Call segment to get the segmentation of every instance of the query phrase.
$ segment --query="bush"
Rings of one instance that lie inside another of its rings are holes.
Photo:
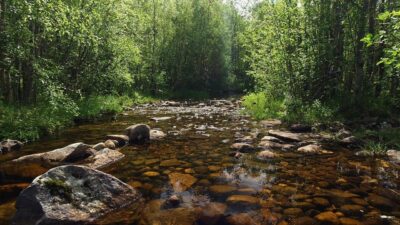
[[[305,104],[298,100],[294,100],[287,98],[283,101],[275,98],[269,95],[262,92],[247,94],[243,99],[243,105],[245,108],[245,112],[249,113],[252,117],[258,120],[265,119],[281,119],[289,123],[300,123],[311,124],[317,122],[324,122],[324,123],[332,121],[334,117],[335,110],[320,103],[320,101],[315,101],[311,104]]]
[[[78,104],[79,108],[79,118],[84,119],[93,119],[102,115],[107,114],[113,114],[122,112],[124,109],[124,107],[131,106],[133,105],[133,100],[128,96],[115,96],[110,95],[106,96],[89,96],[91,97],[81,99]]]
[[[247,95],[243,97],[243,103],[242,103],[245,108],[245,112],[249,113],[252,117],[258,120],[266,119],[279,118],[284,117],[286,110],[285,106],[282,101],[276,99],[262,92],[252,93]]]

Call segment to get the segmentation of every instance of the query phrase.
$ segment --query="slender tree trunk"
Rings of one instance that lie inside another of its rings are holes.
[[[366,33],[366,14],[368,11],[368,6],[369,0],[363,0],[362,7],[360,11],[359,9],[359,18],[357,28],[356,38],[355,43],[356,41],[355,58],[355,70],[356,74],[355,92],[356,102],[361,102],[364,96],[365,77],[364,66],[364,56],[363,51],[364,45],[361,39],[365,37]]]

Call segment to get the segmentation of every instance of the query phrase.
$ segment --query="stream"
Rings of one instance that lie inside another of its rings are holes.
[[[103,171],[112,175],[138,189],[145,199],[146,204],[138,224],[165,225],[215,224],[249,225],[256,224],[388,224],[392,225],[400,224],[400,166],[385,158],[367,158],[354,155],[355,151],[329,143],[325,134],[314,133],[302,134],[302,142],[321,143],[331,154],[302,154],[294,148],[274,148],[271,152],[277,153],[272,157],[261,159],[256,155],[262,150],[255,150],[247,153],[237,154],[230,148],[234,142],[248,142],[257,147],[269,130],[286,130],[283,126],[276,124],[257,122],[242,113],[240,106],[236,101],[212,101],[206,102],[171,104],[148,104],[135,107],[111,120],[103,120],[70,128],[56,136],[25,145],[21,151],[9,153],[0,157],[0,164],[25,155],[48,151],[78,142],[94,144],[104,141],[107,134],[123,134],[126,127],[140,123],[148,124],[152,129],[160,129],[168,135],[164,138],[144,145],[126,146],[119,151],[126,155],[123,159],[103,169]],[[31,182],[33,178],[49,169],[27,164],[24,168],[0,167],[0,224],[9,224],[15,211],[14,205],[19,192]],[[178,193],[180,200],[180,206],[164,210],[159,207],[161,202],[177,194],[171,186],[168,175],[175,172],[192,175],[197,180],[188,189]],[[97,224],[133,224],[132,216],[128,208],[109,215]],[[280,140],[282,145],[294,143]],[[171,117],[158,120],[150,120],[154,118]]]

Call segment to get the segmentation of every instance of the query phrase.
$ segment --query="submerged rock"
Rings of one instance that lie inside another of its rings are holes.
[[[338,216],[334,213],[330,211],[326,211],[328,212],[323,212],[317,215],[315,218],[319,221],[323,223],[332,224],[339,224]]]
[[[150,128],[148,125],[142,124],[137,124],[131,126],[126,129],[126,134],[129,138],[129,143],[132,144],[142,144],[150,140]]]
[[[13,224],[18,225],[26,225],[63,224],[84,224],[89,223],[108,213],[131,204],[136,204],[136,209],[141,208],[142,200],[141,195],[131,187],[114,177],[105,173],[82,166],[73,166],[61,166],[50,170],[46,173],[36,178],[28,188],[22,191],[16,202],[16,207],[17,211],[13,219]]]
[[[23,146],[23,143],[21,142],[20,141],[7,139],[8,140],[1,141],[0,144],[0,154],[4,154],[9,152],[16,151],[20,150]]]
[[[234,214],[226,218],[226,223],[230,225],[261,225],[262,223],[257,218],[252,215],[248,213],[237,213],[239,214]]]
[[[243,153],[247,153],[255,150],[254,146],[250,144],[246,143],[235,143],[233,144],[232,144],[230,148],[233,150],[235,150]]]
[[[169,174],[170,184],[172,185],[175,192],[181,192],[185,191],[190,188],[193,184],[197,182],[197,178],[193,177],[192,175],[179,173],[171,173]]]
[[[226,205],[222,203],[214,202],[210,202],[210,203],[206,205],[203,207],[201,207],[198,213],[198,222],[200,222],[200,224],[214,225],[218,224],[222,220],[225,213],[227,209],[227,205]]]

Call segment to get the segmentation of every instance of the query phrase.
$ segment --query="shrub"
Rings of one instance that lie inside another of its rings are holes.
[[[249,113],[252,117],[258,120],[265,119],[276,118],[280,118],[284,117],[286,110],[285,106],[283,102],[274,98],[273,97],[262,92],[252,93],[247,95],[243,97],[243,103],[242,103],[245,108],[245,112]]]

